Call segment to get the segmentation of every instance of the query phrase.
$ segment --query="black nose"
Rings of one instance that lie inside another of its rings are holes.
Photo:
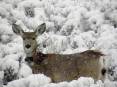
[[[30,48],[32,46],[28,44],[24,46],[27,48]]]

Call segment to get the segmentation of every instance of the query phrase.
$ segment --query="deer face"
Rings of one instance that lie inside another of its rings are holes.
[[[36,38],[37,37],[35,33],[36,32],[25,32],[25,34],[24,32],[22,36],[23,40],[23,44],[25,52],[27,56],[28,57],[30,57],[34,54],[32,54],[36,49],[37,45]]]
[[[37,36],[43,33],[44,33],[44,32],[46,28],[46,26],[44,22],[43,24],[39,25],[35,31],[33,32],[24,32],[22,28],[18,25],[14,24],[12,26],[13,32],[16,33],[16,34],[21,36],[23,40],[23,44],[24,50],[26,54],[26,57],[32,57],[35,50],[36,50],[37,46],[37,41],[36,40]]]

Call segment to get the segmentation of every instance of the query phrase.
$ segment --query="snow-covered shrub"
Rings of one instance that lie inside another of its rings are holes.
[[[28,76],[30,77],[20,79],[18,80],[13,81],[9,83],[8,83],[7,87],[41,87],[45,85],[50,83],[51,81],[52,80],[48,77],[42,74],[36,74],[32,75]]]
[[[93,79],[91,78],[82,77],[77,80],[74,80],[70,82],[66,82],[54,83],[50,83],[50,79],[49,78],[44,76],[45,75],[33,75],[29,76],[30,77],[23,79],[25,78],[22,79],[13,81],[9,83],[8,84],[6,87],[112,87],[110,86],[115,87],[116,87],[117,83],[117,82],[112,82],[108,80],[107,80],[103,83],[100,81],[99,81],[95,83]],[[38,77],[38,81],[37,79]]]
[[[20,79],[21,78],[25,78],[32,74],[32,70],[31,69],[27,64],[23,63],[22,62],[20,69],[18,73],[18,78]]]
[[[43,44],[44,43],[42,46],[44,52],[47,53],[60,53],[61,51],[61,53],[67,49],[65,48],[69,48],[69,44],[68,41],[69,41],[67,37],[65,36],[55,35],[51,35],[51,33],[49,34],[47,34],[45,39],[40,37],[38,40],[40,40],[39,42],[41,42],[41,40],[42,38],[42,42]],[[41,44],[41,43],[38,43],[40,44]],[[44,40],[43,41],[43,39],[44,39]],[[39,47],[39,49],[40,49],[40,48]],[[60,50],[60,48],[61,48],[61,49]],[[40,45],[40,46],[41,46],[41,45]]]
[[[0,87],[2,87],[3,83],[4,72],[2,71],[0,71]]]
[[[16,73],[19,67],[18,58],[22,56],[24,60],[25,54],[23,49],[23,45],[21,37],[15,35],[12,31],[12,26],[11,24],[18,21],[21,26],[24,30],[25,31],[31,31],[35,30],[37,26],[44,22],[46,23],[46,33],[41,36],[39,36],[37,40],[38,42],[39,50],[41,49],[42,52],[47,53],[64,53],[66,54],[80,52],[85,50],[92,49],[92,48],[100,50],[106,54],[109,58],[110,59],[109,64],[106,65],[111,68],[117,65],[116,61],[117,61],[116,57],[117,55],[116,51],[117,45],[117,0],[63,0],[0,0],[0,69],[5,69],[7,65],[8,66],[12,66],[14,69]],[[21,63],[21,68],[19,72],[19,78],[24,78],[28,77],[32,72],[30,68],[25,64],[25,62],[23,61],[22,65]],[[114,74],[112,76],[112,80],[115,79],[116,81],[117,76],[116,71],[117,73],[116,67],[111,71],[114,71]],[[73,83],[72,87],[78,87],[76,86],[81,87],[85,85],[77,85],[83,83],[79,81],[78,80],[78,84],[77,84]],[[93,81],[90,86],[93,87],[101,87],[100,84],[102,83],[93,84]],[[106,87],[112,86],[114,87],[116,83],[114,82],[110,82],[109,86],[106,82]],[[68,86],[68,83],[64,82],[61,86]],[[26,85],[18,84],[21,87],[25,86]],[[54,84],[55,85],[47,85],[50,86],[59,86]],[[24,79],[20,80],[24,81]],[[77,83],[77,81],[73,81],[75,82]],[[12,86],[15,87],[15,85]]]
[[[9,67],[5,69],[4,72],[3,84],[6,85],[7,85],[8,82],[12,81],[17,79],[17,73],[15,73],[13,68],[11,67]]]
[[[34,8],[30,7],[25,7],[25,15],[30,17],[34,17],[35,16],[34,12]]]

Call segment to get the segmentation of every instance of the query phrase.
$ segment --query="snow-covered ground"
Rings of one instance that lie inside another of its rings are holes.
[[[58,87],[93,87],[116,87],[117,85],[116,81],[117,79],[117,44],[117,0],[0,0],[0,79],[0,85],[2,82],[2,80],[4,72],[3,71],[12,67],[14,75],[15,74],[17,74],[19,79],[9,83],[6,87]],[[112,77],[110,74],[109,78],[112,80],[116,80],[115,81],[111,81],[107,80],[104,84],[99,81],[98,80],[96,84],[92,78],[79,78],[78,80],[74,80],[70,82],[52,83],[51,82],[49,78],[45,76],[40,74],[38,75],[32,75],[32,72],[30,68],[26,65],[24,61],[25,55],[23,48],[23,45],[21,37],[14,34],[12,30],[11,24],[16,21],[17,21],[25,31],[31,31],[35,29],[39,25],[44,22],[45,22],[47,27],[46,32],[42,35],[38,37],[37,42],[38,40],[39,50],[45,53],[75,53],[83,51],[89,49],[95,49],[101,51],[106,55],[106,65],[112,69]],[[23,59],[20,63],[19,59]],[[31,83],[35,81],[35,84]],[[18,78],[13,78],[16,79]],[[0,87],[2,86],[1,84]]]

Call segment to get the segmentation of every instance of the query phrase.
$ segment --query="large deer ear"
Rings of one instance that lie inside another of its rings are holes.
[[[35,32],[37,36],[44,33],[46,29],[46,24],[44,23],[40,25],[36,28]]]
[[[24,32],[22,28],[18,25],[14,24],[12,24],[12,28],[13,32],[19,35],[22,35]]]

